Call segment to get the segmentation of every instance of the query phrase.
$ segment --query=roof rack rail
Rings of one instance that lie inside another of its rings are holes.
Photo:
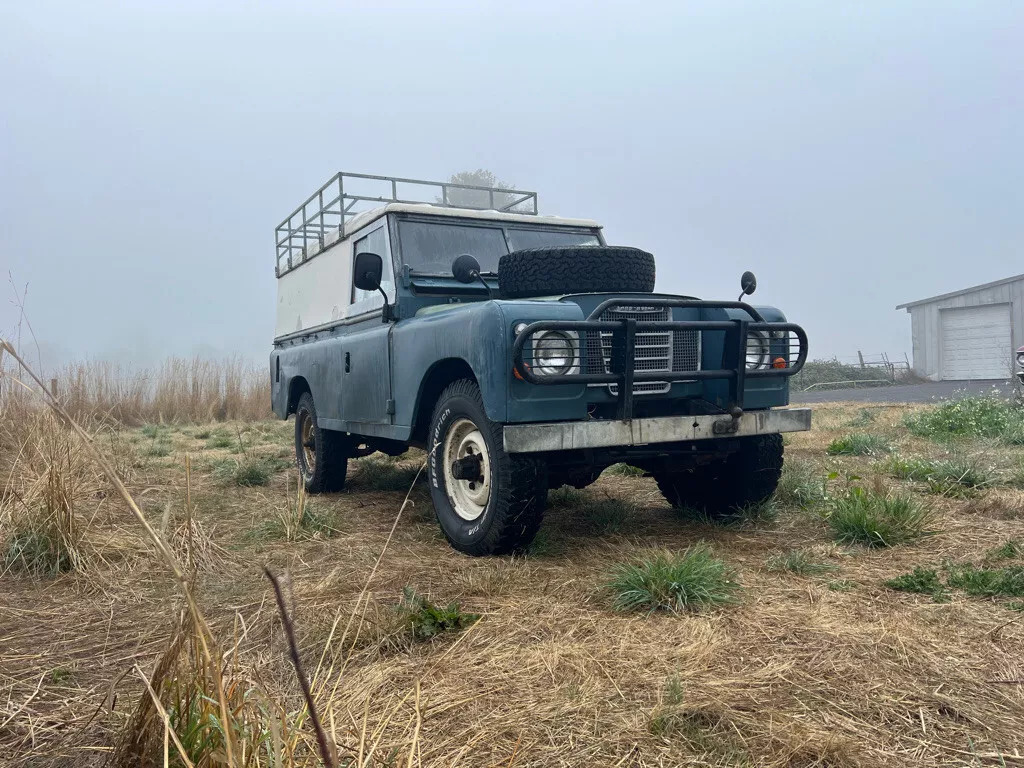
[[[337,232],[343,238],[346,223],[353,217],[373,207],[391,203],[425,204],[476,210],[491,210],[532,215],[538,215],[537,193],[512,189],[343,172],[338,172],[281,222],[275,230],[276,256],[276,271],[278,276],[310,254],[323,248],[328,235]]]

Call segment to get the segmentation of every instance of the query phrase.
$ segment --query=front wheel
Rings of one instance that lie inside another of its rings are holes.
[[[674,508],[695,510],[717,518],[729,517],[746,507],[766,502],[775,491],[781,475],[784,448],[781,434],[740,437],[740,448],[723,460],[686,470],[663,469],[652,473],[664,497]]]
[[[510,553],[527,547],[540,527],[547,487],[543,466],[534,459],[507,454],[503,447],[501,426],[490,421],[486,415],[479,389],[471,380],[459,380],[446,388],[437,402],[430,425],[428,471],[431,496],[442,532],[454,549],[475,556]]]
[[[296,464],[305,489],[308,493],[319,493],[339,491],[344,487],[347,470],[347,456],[344,450],[344,436],[340,433],[318,427],[316,411],[312,395],[307,391],[300,398],[296,408],[295,437]]]

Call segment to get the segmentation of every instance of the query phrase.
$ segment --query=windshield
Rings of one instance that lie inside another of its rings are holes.
[[[466,225],[447,222],[432,222],[401,220],[398,225],[402,261],[415,273],[450,276],[452,263],[457,256],[467,253],[475,257],[480,264],[482,273],[497,274],[499,258],[510,251],[547,246],[572,245],[595,246],[600,244],[596,234],[579,230],[548,230],[522,227],[505,229],[499,226]]]

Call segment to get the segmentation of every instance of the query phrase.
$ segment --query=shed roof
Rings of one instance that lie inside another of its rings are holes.
[[[983,284],[970,287],[924,299],[914,301],[899,305],[895,309],[909,309],[913,307],[970,293],[976,291],[995,287],[1009,283],[1024,280],[1024,274],[1014,276]]]

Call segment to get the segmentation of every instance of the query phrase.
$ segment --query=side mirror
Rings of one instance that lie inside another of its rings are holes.
[[[380,289],[383,271],[383,262],[381,256],[368,252],[363,252],[355,255],[353,281],[356,288],[365,291],[375,291]]]
[[[750,271],[745,271],[741,277],[741,288],[742,292],[740,297],[740,301],[744,295],[750,295],[755,292],[757,285],[756,276]]]
[[[455,259],[452,265],[452,273],[456,280],[465,284],[471,283],[477,280],[480,275],[480,264],[471,254],[462,254]]]

